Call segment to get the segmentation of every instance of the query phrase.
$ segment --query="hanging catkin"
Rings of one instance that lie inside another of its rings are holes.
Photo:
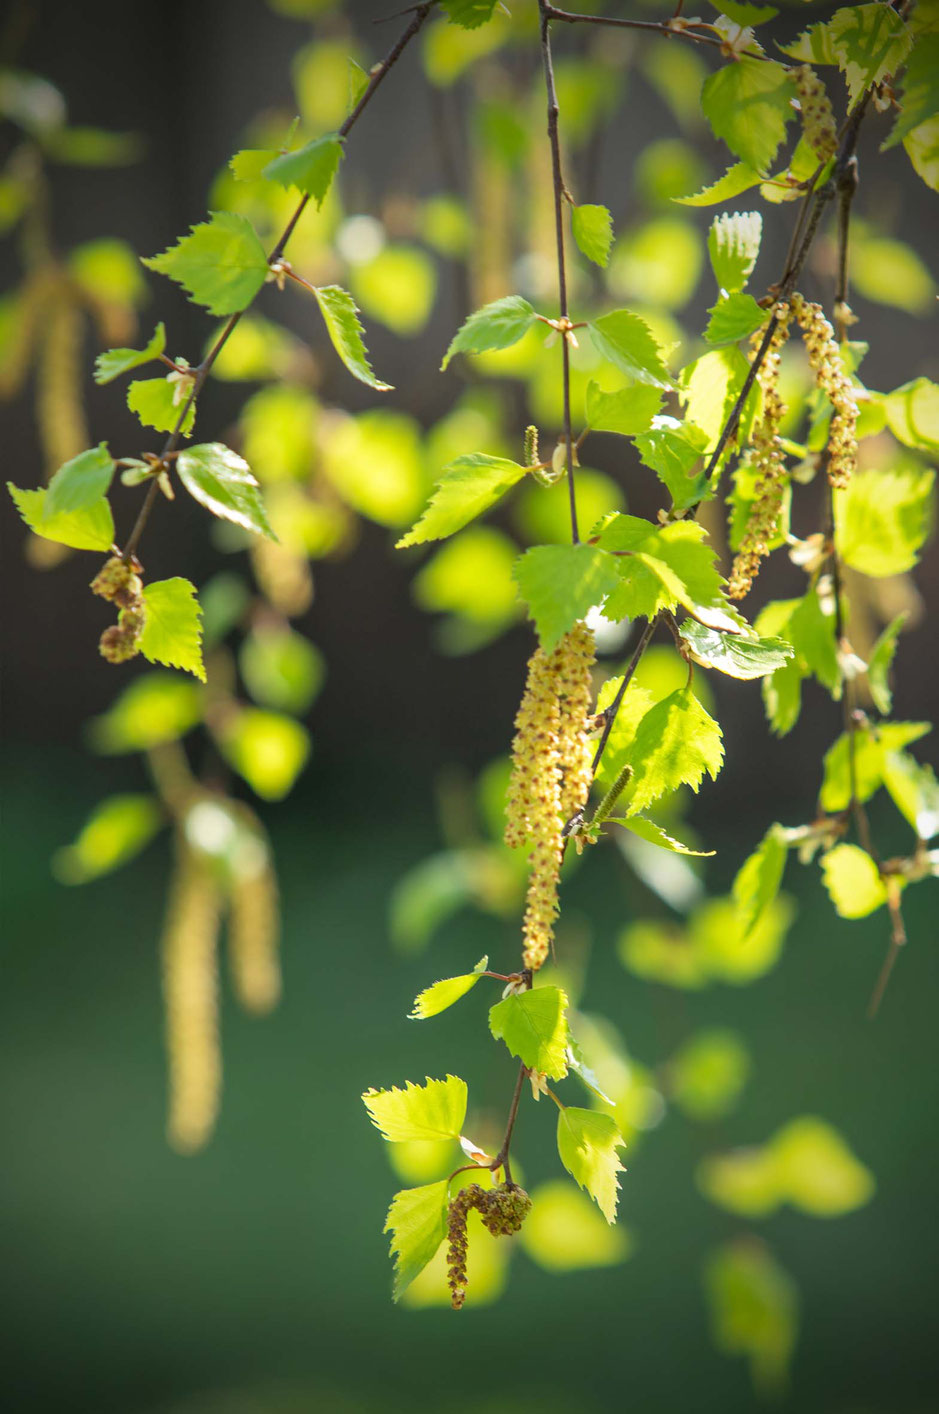
[[[820,160],[826,161],[835,155],[838,146],[837,126],[832,107],[823,81],[810,65],[802,65],[791,72],[799,96],[801,118],[805,138]]]
[[[279,959],[279,915],[277,882],[266,847],[258,843],[259,865],[235,877],[231,889],[228,934],[230,967],[236,995],[246,1010],[259,1014],[267,1013],[278,1003],[281,992],[281,977]]]
[[[844,369],[832,326],[826,318],[820,305],[806,301],[799,293],[791,296],[791,308],[802,330],[809,359],[818,387],[826,394],[833,408],[828,440],[827,476],[830,483],[834,488],[844,488],[849,482],[857,463],[857,435],[858,405],[854,389]]]
[[[762,412],[754,426],[745,460],[746,467],[757,474],[754,499],[751,503],[744,532],[732,567],[728,592],[730,598],[741,599],[747,594],[759,570],[761,560],[769,554],[769,547],[776,533],[786,482],[784,455],[779,436],[779,429],[786,410],[778,389],[781,351],[789,336],[790,307],[780,303],[775,310],[778,323],[757,374],[757,380],[762,391]],[[760,330],[751,337],[754,355],[765,334]]]
[[[218,1112],[221,1084],[221,1058],[218,1025],[218,979],[217,946],[221,907],[220,888],[211,871],[181,839],[177,844],[177,861],[171,885],[161,946],[169,1084],[168,1141],[179,1152],[191,1153],[202,1147],[210,1137]]]
[[[68,297],[68,287],[63,283],[62,290],[47,308],[38,354],[36,391],[38,424],[48,478],[62,465],[88,447],[90,440],[82,404],[82,350],[83,314],[73,299]]]
[[[558,644],[557,688],[559,695],[558,757],[561,774],[560,802],[562,823],[566,823],[585,808],[593,780],[592,763],[594,747],[586,729],[593,698],[591,670],[595,657],[594,633],[581,621]]]

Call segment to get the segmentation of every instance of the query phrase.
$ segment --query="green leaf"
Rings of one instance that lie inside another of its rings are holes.
[[[273,540],[277,539],[269,523],[256,479],[245,461],[223,443],[198,444],[180,452],[175,463],[179,478],[190,494],[214,515]]]
[[[159,322],[151,339],[143,350],[124,348],[112,349],[98,355],[95,362],[94,381],[100,385],[106,384],[125,373],[147,362],[157,358],[164,352],[166,340],[164,323]]]
[[[633,1239],[620,1226],[610,1227],[587,1198],[565,1178],[539,1185],[532,1194],[532,1209],[525,1221],[518,1239],[527,1256],[541,1267],[551,1272],[564,1272],[607,1267],[626,1261],[633,1249]]]
[[[159,431],[174,432],[179,422],[188,393],[184,393],[182,399],[178,400],[180,388],[185,385],[171,383],[167,377],[132,381],[127,387],[127,406],[145,426],[152,427]],[[196,408],[194,400],[188,407],[181,429],[182,436],[190,436],[194,424]]]
[[[715,217],[708,234],[708,253],[718,286],[723,291],[734,293],[744,289],[758,257],[762,235],[762,216],[757,212],[721,213]]]
[[[396,1087],[380,1091],[370,1088],[361,1096],[372,1122],[387,1141],[396,1142],[411,1140],[458,1139],[462,1131],[466,1113],[468,1092],[466,1082],[450,1074],[443,1081],[427,1077],[424,1085],[407,1082],[404,1091]]]
[[[339,286],[317,287],[315,293],[331,342],[348,370],[356,379],[379,391],[388,391],[393,386],[377,379],[371,369],[363,339],[364,330],[357,316],[358,312],[353,297]]]
[[[735,0],[712,0],[713,6],[719,13],[729,18],[742,27],[755,27],[776,17],[780,12],[772,6],[760,6]]]
[[[446,13],[450,22],[469,30],[478,28],[488,22],[492,17],[496,4],[496,0],[441,0],[441,7]]]
[[[426,1019],[438,1014],[447,1009],[469,992],[478,982],[488,967],[488,957],[483,957],[471,973],[440,980],[422,991],[415,1000],[413,1009],[409,1016],[414,1019]]]
[[[897,639],[908,616],[907,611],[903,611],[885,628],[875,643],[869,657],[867,670],[868,684],[871,696],[878,711],[885,716],[890,713],[892,706],[892,692],[890,686],[890,674],[897,645]]]
[[[829,21],[812,26],[792,45],[782,47],[785,53],[804,62],[836,63],[845,75],[852,106],[869,86],[880,81],[887,73],[895,74],[900,68],[910,50],[911,36],[902,19],[889,5],[870,3],[839,9]]]
[[[838,699],[841,693],[841,671],[838,660],[835,633],[834,602],[828,599],[823,602],[816,589],[810,589],[801,600],[795,602],[791,613],[779,631],[793,645],[796,660],[804,675],[813,675]],[[757,624],[762,625],[762,615]]]
[[[561,1162],[577,1183],[592,1196],[609,1223],[615,1222],[619,1188],[618,1173],[625,1171],[616,1152],[625,1145],[615,1121],[608,1114],[569,1106],[559,1112],[557,1136],[558,1151]]]
[[[746,938],[778,895],[784,873],[788,851],[779,826],[772,825],[755,851],[744,861],[733,882],[732,895],[741,917],[742,937]]]
[[[508,348],[520,341],[537,320],[537,315],[531,304],[521,296],[513,295],[497,300],[476,311],[468,317],[452,340],[441,364],[441,371],[445,370],[455,354],[459,352],[470,354]]]
[[[712,850],[708,851],[700,851],[693,849],[670,835],[658,824],[642,815],[636,815],[631,818],[609,817],[606,823],[621,825],[640,838],[649,843],[677,854],[696,857],[712,857],[716,852]]]
[[[798,1336],[798,1291],[792,1279],[763,1244],[749,1234],[712,1251],[705,1269],[705,1282],[714,1344],[721,1352],[748,1357],[753,1382],[758,1393],[765,1396],[784,1391],[792,1356]]]
[[[397,542],[396,549],[448,537],[488,510],[513,486],[524,477],[528,468],[507,459],[478,453],[458,457],[442,471],[430,503],[415,526]]]
[[[568,1070],[567,1050],[569,1041],[567,1015],[568,998],[565,992],[554,986],[542,986],[519,994],[511,994],[489,1010],[489,1025],[493,1036],[504,1041],[510,1053],[528,1067],[553,1079],[562,1079]]]
[[[742,57],[716,71],[705,80],[701,94],[701,106],[715,136],[723,140],[734,154],[750,167],[762,173],[767,172],[785,135],[787,122],[794,116],[791,103],[794,92],[787,70],[778,62]]]
[[[681,372],[679,382],[680,397],[686,408],[686,418],[706,433],[708,449],[715,447],[745,382],[750,366],[746,357],[739,348],[729,346],[713,350],[686,365]],[[754,384],[745,403],[741,418],[740,442],[746,442],[759,402],[759,388]]]
[[[681,636],[690,647],[695,661],[707,668],[712,668],[738,679],[749,680],[764,676],[775,671],[794,655],[793,647],[784,639],[751,637],[740,634],[721,633],[689,619],[681,625]]]
[[[263,706],[304,716],[318,694],[325,676],[325,667],[321,653],[306,638],[274,620],[270,625],[260,619],[243,640],[238,655],[239,669],[250,697]],[[205,609],[205,594],[203,590],[203,605]]]
[[[136,856],[150,841],[165,821],[164,813],[155,797],[138,794],[123,794],[109,797],[99,803],[81,829],[74,843],[59,849],[53,857],[53,871],[60,882],[69,885],[82,884],[113,871]]]
[[[939,385],[922,376],[900,387],[888,394],[882,395],[881,401],[886,413],[888,426],[895,437],[906,446],[939,455]]]
[[[876,865],[866,851],[853,844],[840,844],[828,852],[821,861],[824,882],[837,912],[842,917],[853,919],[865,917],[887,902],[887,890]]]
[[[690,474],[700,464],[710,442],[706,433],[691,421],[680,422],[672,417],[662,416],[654,419],[650,431],[636,436],[635,445],[643,463],[657,474],[671,495],[674,510],[679,511],[687,509],[713,494],[702,469],[696,477]]]
[[[52,521],[57,517],[86,509],[102,499],[109,489],[116,465],[108,451],[107,442],[101,442],[98,447],[82,452],[59,468],[51,479],[42,508],[44,522]]]
[[[395,1260],[393,1296],[395,1301],[399,1299],[414,1279],[434,1257],[447,1233],[448,1183],[445,1179],[438,1182],[398,1192],[393,1199],[387,1216],[384,1231],[392,1234],[391,1252]]]
[[[839,556],[852,568],[872,577],[883,577],[903,573],[914,566],[931,525],[934,471],[926,469],[905,468],[897,471],[870,470],[855,475],[846,490],[835,492],[835,541]]]
[[[929,842],[939,831],[939,783],[931,766],[918,762],[906,752],[885,752],[883,766],[883,781],[897,808],[916,832],[920,840]]]
[[[903,145],[915,172],[930,189],[939,192],[939,115],[921,124],[903,139]]]
[[[889,149],[939,112],[939,33],[920,34],[916,39],[902,76],[900,100],[900,112],[888,138],[881,146],[881,151]]]
[[[710,318],[705,333],[706,340],[713,345],[736,343],[758,330],[768,320],[769,315],[750,294],[732,293],[721,300],[709,310]]]
[[[926,722],[885,722],[877,725],[857,726],[851,734],[842,733],[825,755],[823,780],[819,798],[822,808],[829,812],[841,811],[849,805],[852,794],[852,779],[857,799],[863,803],[872,797],[883,783],[886,755],[900,750],[929,733],[930,725]]]
[[[611,214],[604,205],[575,205],[572,210],[571,220],[573,237],[580,251],[592,262],[602,267],[607,267],[613,239],[613,226]]]
[[[760,183],[761,175],[745,162],[739,162],[730,167],[726,173],[715,182],[705,187],[698,193],[673,199],[680,204],[691,206],[706,206],[716,204],[722,201],[732,199]]]
[[[663,795],[683,784],[690,785],[696,793],[706,772],[715,779],[724,761],[720,727],[701,706],[689,686],[670,694],[648,712],[640,723],[627,756],[634,772],[629,788],[627,815],[632,817]]]
[[[232,174],[237,181],[248,182],[256,182],[262,180],[264,176],[264,169],[279,155],[276,149],[245,149],[233,155],[229,160],[228,166]]]
[[[673,609],[680,603],[697,617],[718,628],[736,628],[738,618],[721,595],[722,579],[714,565],[714,550],[707,542],[705,529],[696,522],[685,520],[658,526],[640,518],[622,514],[612,514],[595,534],[601,549],[616,552],[620,583],[604,603],[604,612],[609,618],[634,617],[651,617],[661,609]]]
[[[601,354],[624,373],[638,382],[651,384],[662,389],[670,389],[669,375],[662,358],[662,350],[644,320],[627,310],[621,308],[590,322],[589,329],[594,343]]]
[[[204,683],[206,679],[201,646],[201,610],[194,586],[187,579],[176,577],[146,585],[143,592],[146,605],[146,618],[140,641],[140,651],[149,661],[179,668],[192,674]]]
[[[224,722],[219,738],[219,744],[226,758],[257,795],[266,800],[281,800],[288,794],[308,759],[311,747],[308,731],[292,718],[282,713],[254,708],[243,708]]]
[[[79,510],[45,517],[45,499],[48,493],[45,489],[23,490],[8,482],[7,487],[22,518],[29,528],[42,537],[81,550],[108,551],[114,542],[114,522],[109,502],[103,497]]]
[[[653,418],[659,412],[663,394],[653,386],[641,383],[609,393],[602,390],[596,381],[592,380],[587,384],[586,397],[586,421],[592,430],[611,432],[631,436],[646,432],[651,427]]]
[[[313,199],[318,207],[322,206],[343,157],[343,139],[336,134],[326,134],[312,140],[298,150],[277,157],[264,168],[263,176],[285,187],[295,188]]]
[[[514,573],[521,598],[525,601],[543,647],[549,652],[567,631],[592,608],[598,606],[618,584],[620,575],[616,560],[603,550],[589,545],[580,544],[575,546],[537,546],[527,551],[516,561]]]
[[[807,1115],[794,1119],[777,1131],[767,1146],[776,1171],[777,1181],[782,1194],[793,1206],[813,1216],[828,1218],[842,1215],[864,1206],[874,1193],[876,1185],[872,1174],[857,1158],[837,1130],[820,1118]]]
[[[692,1119],[708,1122],[721,1118],[733,1108],[740,1096],[750,1069],[749,1053],[734,1031],[716,1029],[696,1032],[668,1062],[670,1098]]]
[[[220,317],[243,311],[252,302],[264,283],[268,273],[267,256],[253,227],[245,217],[232,212],[210,212],[210,221],[192,227],[191,234],[180,239],[177,244],[159,255],[142,260],[146,266],[175,280],[187,290],[192,300]]]
[[[196,684],[175,674],[157,671],[147,672],[133,680],[104,714],[91,720],[88,732],[93,750],[105,754],[120,754],[135,751],[145,751],[166,742],[179,740],[202,719],[202,694]]]

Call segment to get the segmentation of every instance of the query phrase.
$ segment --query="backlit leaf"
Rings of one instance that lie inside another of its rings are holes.
[[[361,1096],[372,1121],[386,1140],[394,1142],[418,1139],[458,1139],[462,1131],[467,1107],[467,1087],[465,1081],[452,1074],[441,1080],[427,1078],[424,1085],[407,1082],[403,1090],[396,1087],[386,1090],[369,1089]]]
[[[732,895],[740,914],[743,938],[747,936],[760,920],[766,908],[774,902],[780,889],[787,859],[788,849],[778,826],[772,825],[758,847],[743,863],[735,877],[732,887]]]
[[[442,471],[429,505],[416,525],[396,543],[399,548],[447,537],[463,527],[490,508],[514,485],[525,476],[527,468],[509,460],[480,453],[474,453],[459,457]]]
[[[719,725],[708,714],[688,686],[671,694],[651,709],[641,721],[627,757],[633,766],[633,775],[629,787],[627,815],[632,817],[663,795],[683,784],[690,785],[696,793],[706,771],[714,779],[720,770],[724,756]]]
[[[613,226],[611,214],[604,205],[574,205],[571,216],[572,232],[577,246],[586,257],[599,266],[606,267],[609,261],[609,255],[613,240]]]
[[[739,292],[744,289],[758,257],[762,235],[762,218],[759,212],[722,213],[713,220],[708,235],[708,251],[718,288],[729,293]]]
[[[930,841],[939,831],[939,783],[931,766],[918,762],[906,752],[886,752],[883,765],[883,782],[898,809],[923,841]]]
[[[587,384],[586,397],[586,421],[592,430],[611,432],[631,436],[646,432],[651,426],[653,418],[659,411],[663,394],[654,386],[640,383],[612,392],[604,392],[596,382],[592,380]]]
[[[357,316],[357,310],[354,299],[347,291],[337,286],[317,287],[315,293],[331,342],[348,370],[356,379],[379,391],[387,391],[393,386],[377,379],[370,366],[363,338],[363,328]]]
[[[276,157],[264,168],[263,176],[285,187],[292,187],[311,197],[317,206],[321,207],[338,169],[343,153],[343,141],[337,134],[328,134],[315,138],[299,149]]]
[[[741,634],[722,633],[688,618],[681,626],[681,636],[689,646],[696,662],[735,678],[746,680],[762,677],[777,670],[793,657],[794,650],[788,642],[781,638],[759,638]]]
[[[621,308],[590,322],[589,329],[594,343],[601,354],[629,377],[640,383],[648,383],[664,389],[672,387],[662,357],[662,350],[644,320],[627,310]]]
[[[632,1242],[621,1226],[609,1227],[586,1197],[567,1180],[560,1179],[540,1185],[532,1192],[532,1208],[519,1234],[519,1242],[529,1257],[545,1270],[562,1272],[606,1267],[626,1260],[631,1253]]]
[[[288,794],[308,759],[311,747],[309,732],[291,717],[282,713],[248,707],[242,709],[225,722],[219,736],[219,745],[226,758],[257,795],[266,800],[281,800]]]
[[[636,815],[630,818],[609,817],[607,823],[622,825],[632,833],[649,843],[674,853],[696,857],[712,857],[716,851],[702,851],[696,850],[669,835],[660,825],[641,815]]]
[[[879,724],[858,724],[850,734],[842,733],[825,755],[823,780],[819,798],[823,809],[831,813],[847,808],[853,792],[861,803],[866,802],[880,787],[883,781],[885,760],[888,753],[897,752],[928,733],[930,728],[927,722],[884,722]]]
[[[796,1286],[789,1275],[776,1261],[764,1244],[749,1235],[716,1249],[711,1254],[704,1272],[714,1343],[723,1353],[747,1356],[755,1388],[762,1394],[772,1394],[784,1388],[798,1332],[798,1296]]]
[[[164,377],[149,379],[132,381],[127,388],[127,406],[139,419],[143,425],[165,432],[174,432],[179,424],[184,405],[188,398],[188,393],[181,401],[177,400],[177,386]],[[194,424],[196,408],[194,400],[188,407],[180,430],[183,436],[190,436]]]
[[[146,618],[140,641],[140,651],[149,661],[189,671],[204,683],[206,677],[201,648],[201,611],[194,586],[187,579],[177,577],[145,584],[143,592],[146,608]]]
[[[53,859],[53,871],[60,882],[70,885],[82,884],[113,871],[136,856],[150,841],[164,822],[165,817],[159,803],[152,795],[126,794],[108,797],[97,805],[73,843],[58,850]]]
[[[445,979],[437,982],[422,991],[415,1000],[413,1009],[409,1016],[415,1019],[426,1019],[444,1011],[469,992],[478,982],[488,966],[488,957],[483,957],[471,973]]]
[[[887,902],[887,890],[876,865],[867,852],[856,845],[845,843],[836,846],[822,858],[822,871],[825,884],[836,910],[841,917],[854,919],[866,916]]]
[[[82,550],[105,551],[110,549],[114,540],[114,522],[109,502],[103,496],[79,510],[46,517],[44,513],[48,490],[24,490],[8,482],[7,487],[24,522],[37,534],[44,538]]]
[[[561,1079],[568,1070],[567,1051],[569,1038],[567,1016],[568,997],[561,989],[551,986],[541,986],[519,994],[511,994],[489,1010],[489,1025],[493,1036],[504,1041],[510,1053],[528,1067],[555,1079]]]
[[[445,370],[455,353],[476,353],[507,348],[517,343],[535,323],[537,318],[535,311],[529,302],[520,296],[511,295],[490,303],[469,316],[452,340],[441,364],[441,370]]]
[[[790,101],[795,93],[786,69],[777,62],[743,57],[722,67],[705,80],[701,94],[701,107],[716,137],[724,140],[732,152],[749,166],[762,173],[768,170],[785,135],[786,124],[794,116]]]
[[[164,352],[166,340],[164,323],[159,322],[151,339],[143,350],[124,348],[112,349],[98,355],[95,362],[94,381],[100,385],[108,383],[119,376],[147,362],[157,358]]]
[[[162,254],[142,260],[148,267],[177,281],[188,291],[191,299],[219,317],[242,311],[252,302],[264,283],[268,272],[267,256],[253,227],[245,217],[233,212],[210,212],[210,221],[192,227],[191,234],[184,237]]]
[[[214,515],[255,533],[277,540],[269,523],[257,481],[246,462],[221,442],[197,445],[180,452],[175,463],[179,478],[190,494]]]
[[[107,443],[103,442],[96,447],[83,452],[71,459],[58,469],[50,481],[42,509],[44,521],[50,521],[61,515],[83,510],[93,505],[107,494],[115,468],[115,464],[107,449]]]
[[[760,183],[761,175],[745,162],[739,162],[730,167],[726,173],[715,182],[705,187],[696,194],[673,198],[680,204],[691,206],[706,206],[716,204],[722,201],[732,199]]]
[[[436,1253],[446,1235],[448,1200],[448,1183],[446,1179],[438,1182],[398,1192],[392,1201],[383,1231],[392,1233],[391,1251],[395,1261],[395,1269],[393,1293],[396,1302],[414,1279],[427,1265]]]
[[[881,577],[903,573],[914,566],[930,528],[932,515],[932,491],[935,475],[933,470],[905,468],[897,471],[868,470],[857,474],[845,490],[836,492],[835,541],[839,555],[850,567],[870,576]]]
[[[705,333],[706,340],[711,344],[720,345],[739,342],[760,328],[769,318],[768,312],[762,308],[751,295],[744,293],[733,293],[722,299],[709,310],[710,317]]]
[[[516,562],[514,574],[521,598],[525,601],[543,647],[550,651],[567,631],[592,608],[597,607],[619,583],[619,571],[616,560],[604,550],[584,544],[566,546],[560,545],[538,546],[526,551]]]
[[[672,417],[662,416],[654,419],[650,430],[635,437],[635,445],[643,463],[657,474],[670,493],[675,511],[684,510],[713,494],[701,469],[692,477],[691,472],[700,465],[709,444],[708,435],[689,420],[681,422]]]
[[[618,1173],[625,1171],[616,1151],[625,1144],[612,1116],[595,1111],[567,1106],[561,1110],[558,1118],[557,1141],[561,1162],[579,1185],[593,1197],[609,1223],[615,1222],[619,1188]]]
[[[882,715],[889,715],[892,707],[892,693],[890,685],[890,676],[898,637],[908,616],[907,611],[903,611],[884,629],[870,652],[867,669],[868,685],[875,706]]]

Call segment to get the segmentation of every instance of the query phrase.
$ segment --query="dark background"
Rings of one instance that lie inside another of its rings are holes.
[[[5,974],[0,1035],[4,1074],[4,1384],[10,1408],[124,1414],[277,1414],[292,1410],[601,1411],[748,1410],[754,1405],[745,1369],[710,1348],[698,1273],[707,1250],[736,1227],[697,1195],[690,1175],[707,1141],[674,1117],[628,1158],[621,1212],[637,1243],[625,1267],[554,1278],[517,1259],[503,1302],[480,1312],[413,1312],[392,1308],[382,1214],[395,1182],[357,1100],[362,1088],[458,1069],[483,1104],[504,1105],[505,1058],[478,1044],[482,1003],[416,1035],[403,1018],[420,986],[512,941],[499,923],[468,914],[436,938],[427,957],[403,964],[387,944],[387,894],[404,870],[439,845],[432,802],[435,773],[453,760],[475,767],[505,748],[530,638],[521,627],[480,655],[451,661],[435,656],[385,532],[367,528],[352,559],[317,569],[317,601],[303,624],[329,660],[330,681],[313,714],[314,760],[288,803],[266,813],[280,864],[285,917],[285,1000],[272,1019],[256,1023],[232,1009],[223,1018],[226,1091],[219,1132],[204,1155],[183,1160],[165,1148],[157,939],[169,853],[161,844],[124,872],[75,893],[52,882],[47,861],[102,795],[143,785],[134,758],[97,761],[83,753],[80,725],[113,699],[115,674],[91,651],[101,622],[80,556],[43,575],[21,561],[22,526],[8,508],[0,519],[4,553]],[[879,1181],[876,1199],[860,1213],[828,1223],[785,1212],[762,1227],[803,1293],[803,1327],[787,1409],[842,1414],[919,1414],[935,1407],[936,1126],[935,891],[924,885],[910,896],[908,947],[875,1026],[863,1014],[886,941],[882,916],[851,924],[835,919],[813,872],[792,872],[802,908],[780,967],[759,985],[683,998],[628,979],[611,955],[611,940],[647,898],[602,857],[571,884],[571,906],[590,917],[596,945],[585,1004],[614,1016],[637,1056],[654,1060],[686,1023],[738,1026],[754,1052],[754,1077],[718,1143],[759,1141],[794,1113],[816,1112],[837,1125]],[[69,99],[71,121],[142,132],[145,160],[120,172],[58,169],[55,212],[61,247],[109,232],[152,254],[203,214],[207,184],[258,107],[283,100],[290,55],[310,32],[259,3],[36,4],[19,61],[56,81]],[[721,889],[773,817],[794,824],[812,811],[820,754],[839,728],[839,708],[812,693],[798,729],[781,744],[767,737],[754,684],[717,688],[730,760],[692,815],[720,852],[708,877]],[[355,134],[355,161],[374,189],[436,190],[442,179],[428,134],[434,111],[411,53]],[[444,281],[430,328],[408,345],[376,326],[369,336],[376,368],[394,370],[394,404],[430,422],[450,405],[456,386],[435,375],[438,353],[461,316],[457,283]],[[923,371],[935,377],[934,324],[865,304],[869,382],[884,388]],[[148,531],[148,572],[205,578],[217,565],[199,511],[177,505]],[[895,156],[864,191],[864,211],[890,213],[894,228],[928,253],[928,197]],[[934,633],[928,621],[900,642],[896,716],[928,716],[939,700]],[[39,461],[28,402],[3,410],[5,465],[20,485],[38,484]],[[602,190],[628,190],[617,141],[640,142],[665,121],[652,104],[629,110],[604,157]],[[180,348],[200,348],[207,323],[166,281],[153,282],[159,309]],[[128,437],[133,426],[114,387],[92,392],[88,412],[94,439]],[[520,1155],[530,1173],[548,1172],[551,1120],[529,1106],[519,1130]],[[222,437],[245,393],[211,382],[200,409],[206,428]],[[390,4],[347,6],[376,58],[404,22],[369,28]],[[768,228],[766,261],[780,264],[791,207]],[[918,574],[927,601],[935,605],[936,556]],[[118,525],[133,520],[135,496],[123,491]],[[344,381],[344,404],[365,406]]]

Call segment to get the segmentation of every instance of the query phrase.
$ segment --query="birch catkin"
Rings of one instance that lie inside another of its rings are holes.
[[[228,936],[231,973],[236,995],[246,1010],[259,1014],[269,1012],[280,1001],[281,977],[279,959],[279,915],[277,881],[266,850],[260,867],[235,878],[231,892]]]
[[[593,745],[586,729],[593,698],[591,670],[595,659],[594,633],[581,621],[558,644],[557,686],[559,697],[558,756],[561,775],[560,809],[563,824],[583,810],[587,802],[593,778],[592,765]]]
[[[218,1112],[221,1086],[221,1058],[218,1028],[218,980],[217,945],[221,908],[220,888],[209,868],[182,842],[177,846],[177,863],[171,883],[168,908],[161,945],[169,1083],[168,1141],[178,1151],[190,1154],[203,1146],[211,1135]]]
[[[827,396],[834,409],[829,430],[827,472],[829,483],[836,488],[844,488],[849,482],[857,463],[857,435],[858,405],[854,389],[844,369],[832,326],[826,318],[820,305],[807,301],[797,292],[791,298],[792,311],[802,330],[809,359],[818,386]]]

